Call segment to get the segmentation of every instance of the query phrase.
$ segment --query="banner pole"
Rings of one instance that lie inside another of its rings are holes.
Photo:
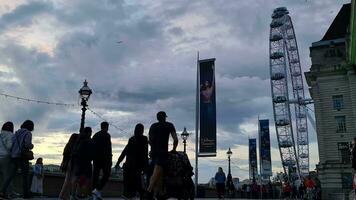
[[[198,137],[199,123],[199,115],[200,117],[199,108],[199,99],[200,95],[199,80],[199,50],[197,53],[197,76],[196,101],[196,123],[195,132],[196,136],[195,143],[196,141],[195,148],[196,152],[195,153],[195,194],[197,198],[198,188],[198,153],[199,155],[198,149],[199,135]]]

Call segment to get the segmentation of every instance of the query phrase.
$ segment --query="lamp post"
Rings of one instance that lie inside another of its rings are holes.
[[[80,134],[83,131],[85,122],[85,113],[87,109],[87,101],[88,101],[91,94],[92,94],[92,90],[88,87],[88,82],[85,80],[83,84],[84,84],[80,90],[79,89],[79,93],[81,100],[82,112],[81,119],[80,130]]]
[[[188,139],[189,135],[189,134],[186,129],[186,127],[184,127],[184,129],[182,133],[181,132],[181,137],[183,141],[184,149],[184,153],[186,153],[186,140]]]
[[[231,193],[233,190],[232,176],[231,173],[231,160],[232,152],[230,147],[226,153],[228,157],[228,168],[227,183],[227,187],[230,195],[231,197]]]

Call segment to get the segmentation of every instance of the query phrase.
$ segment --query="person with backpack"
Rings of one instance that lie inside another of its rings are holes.
[[[93,189],[92,194],[99,198],[102,198],[101,191],[105,185],[109,178],[111,173],[112,159],[112,150],[111,137],[109,133],[108,134],[109,124],[108,122],[102,122],[101,125],[101,130],[94,135],[92,139],[93,147],[95,149],[94,153],[93,162]],[[103,175],[101,179],[98,179],[101,171]]]
[[[12,163],[11,160],[12,136],[13,137],[14,126],[12,122],[7,122],[3,124],[0,135],[0,172],[2,179],[0,182],[3,185],[6,179],[8,178]],[[7,192],[7,193],[12,192],[12,187],[10,186]],[[12,194],[10,194],[1,194],[1,196],[8,196]]]
[[[74,133],[73,133],[70,138],[65,147],[63,153],[63,158],[61,163],[60,170],[65,173],[65,179],[60,192],[59,197],[60,200],[65,200],[69,199],[70,190],[75,181],[74,176],[73,168],[71,162],[73,149],[78,139],[79,135],[80,134]]]
[[[128,198],[133,198],[138,191],[141,200],[144,195],[144,190],[142,186],[142,175],[143,171],[147,168],[148,164],[148,138],[143,135],[144,131],[144,126],[140,123],[135,126],[134,135],[129,139],[128,143],[125,147],[120,156],[115,167],[119,168],[120,164],[126,156],[126,161],[123,166],[124,173],[123,174],[123,180],[124,186],[123,197]]]
[[[9,186],[16,175],[18,169],[21,169],[22,177],[23,199],[31,198],[29,190],[29,185],[28,181],[29,177],[29,160],[33,160],[33,153],[31,150],[34,146],[32,143],[32,133],[31,133],[34,129],[34,123],[30,120],[26,120],[21,126],[19,130],[17,131],[12,139],[11,155],[13,166],[9,173],[9,175],[5,181],[1,190],[1,195],[2,199],[7,197],[2,195],[5,194]]]

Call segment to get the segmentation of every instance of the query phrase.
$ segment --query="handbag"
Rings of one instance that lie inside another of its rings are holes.
[[[22,146],[20,146],[20,144],[16,135],[15,136],[16,140],[19,147],[20,149],[21,147],[21,157],[26,160],[32,160],[34,159],[34,155],[32,151],[24,146],[24,141],[25,137],[22,142]]]

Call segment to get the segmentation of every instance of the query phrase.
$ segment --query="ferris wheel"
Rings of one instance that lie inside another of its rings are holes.
[[[296,177],[308,175],[309,171],[309,148],[306,104],[310,101],[305,98],[302,73],[300,63],[297,43],[293,26],[289,12],[285,7],[281,7],[275,9],[272,15],[272,21],[270,25],[270,76],[271,88],[274,116],[276,131],[283,168],[285,173],[297,175]],[[295,127],[293,130],[293,121],[295,121]],[[293,131],[297,136],[295,141]],[[294,113],[292,111],[294,106]]]

